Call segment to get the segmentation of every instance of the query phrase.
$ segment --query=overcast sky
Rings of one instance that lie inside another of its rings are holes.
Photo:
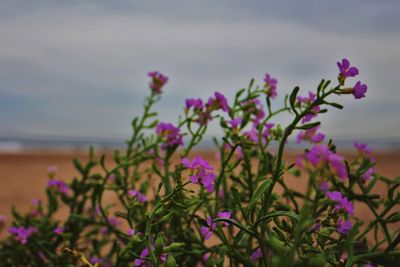
[[[261,83],[264,72],[268,72],[279,79],[278,93],[281,97],[298,84],[305,93],[316,86],[321,78],[335,79],[337,74],[336,61],[346,56],[360,71],[359,79],[368,84],[367,98],[357,101],[350,97],[342,97],[345,107],[344,111],[334,111],[324,116],[324,131],[333,137],[400,137],[400,90],[398,82],[400,71],[400,1],[351,0],[255,1],[213,0],[203,1],[99,1],[34,1],[0,0],[0,136],[15,135],[45,135],[81,137],[125,138],[130,134],[130,119],[141,111],[143,99],[148,92],[148,70],[159,70],[168,75],[170,79],[157,110],[162,111],[161,120],[175,122],[183,107],[185,98],[195,96],[207,98],[216,90],[232,97],[236,90],[246,86],[252,77]]]

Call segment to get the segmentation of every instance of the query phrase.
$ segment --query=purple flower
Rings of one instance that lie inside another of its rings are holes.
[[[310,113],[306,114],[303,118],[301,122],[304,124],[304,123],[309,122],[314,118],[315,118],[320,110],[320,107],[318,106],[314,106],[316,107],[313,107]]]
[[[191,182],[195,184],[199,182],[206,188],[208,192],[212,192],[214,191],[214,187],[215,175],[213,172],[207,172],[207,171],[215,169],[213,167],[209,165],[208,161],[204,160],[201,156],[197,156],[191,161],[186,158],[182,159],[181,162],[184,166],[192,171],[190,177]]]
[[[351,67],[348,59],[342,59],[342,62],[337,62],[337,65],[339,69],[339,75],[345,79],[345,78],[350,77],[354,77],[358,75],[359,73],[358,69],[355,67]]]
[[[343,221],[341,218],[339,218],[337,226],[337,230],[339,233],[344,235],[348,235],[350,231],[352,228],[352,224],[350,220]]]
[[[203,102],[202,100],[198,98],[199,99],[186,99],[185,104],[186,104],[186,108],[189,109],[192,107],[195,109],[193,110],[201,110],[203,107]]]
[[[303,131],[299,132],[299,133],[296,138],[296,143],[298,144],[302,142],[304,140],[308,140],[311,142],[315,143],[319,143],[323,141],[325,137],[326,136],[322,133],[318,132],[320,126],[316,126],[316,127]]]
[[[222,211],[224,212],[218,212],[218,218],[230,219],[231,217],[231,212],[227,211]],[[227,222],[223,222],[221,223],[225,226],[229,226],[229,223]]]
[[[127,233],[129,237],[130,236],[133,236],[135,233],[135,229],[131,228],[132,229],[129,229]]]
[[[134,189],[128,191],[128,195],[129,195],[136,198],[139,202],[143,203],[147,202],[147,196],[146,196],[138,191]]]
[[[267,122],[266,124],[265,122],[264,128],[262,134],[262,136],[266,139],[268,139],[270,136],[272,132],[272,128],[276,125],[273,123],[271,123]]]
[[[258,262],[257,261],[262,258],[262,253],[261,248],[257,248],[251,255],[250,259],[254,262]]]
[[[299,96],[297,97],[297,101],[299,105],[305,104],[309,104],[315,101],[316,97],[316,94],[312,93],[314,92],[309,91],[308,96]]]
[[[123,223],[116,217],[112,216],[108,216],[107,219],[109,224],[113,226],[113,227],[117,227]]]
[[[326,194],[327,196],[330,200],[338,202],[339,201],[342,199],[342,195],[341,192],[337,191],[327,191]]]
[[[366,172],[361,175],[361,178],[365,181],[370,181],[368,180],[372,179],[374,173],[374,169],[372,167],[370,168],[366,171]]]
[[[367,92],[367,88],[368,88],[366,84],[362,84],[361,81],[357,81],[352,90],[352,93],[355,99],[359,99],[365,97],[365,93]]]
[[[273,99],[275,99],[277,95],[277,83],[278,83],[277,79],[273,78],[267,73],[266,73],[264,77],[264,81],[265,85],[264,86],[266,90],[265,93],[266,91],[267,96]]]
[[[243,132],[243,136],[244,136],[249,140],[255,143],[259,142],[258,141],[258,131],[256,127],[252,127],[251,130]]]
[[[367,267],[376,267],[370,263],[368,263],[364,266]]]
[[[149,255],[149,251],[147,247],[144,249],[143,249],[140,255],[140,258],[134,260],[134,266],[139,266],[146,267],[146,259]],[[164,253],[162,254],[161,254],[159,258],[161,262],[165,263],[166,261],[166,254]],[[152,247],[152,250],[154,250],[154,247]]]
[[[325,191],[329,190],[329,183],[325,181],[326,182],[322,182],[319,187],[318,190],[321,191]]]
[[[215,98],[210,97],[207,103],[210,108],[211,106],[211,109],[221,109],[225,112],[228,112],[228,102],[226,97],[222,94],[218,92],[215,92],[214,95]]]
[[[30,226],[28,228],[22,227],[24,226],[21,226],[17,227],[10,227],[9,229],[9,233],[13,235],[15,239],[21,243],[22,244],[26,244],[28,240],[29,236],[30,236],[38,231],[36,227]]]
[[[164,85],[168,82],[168,77],[164,75],[158,71],[153,71],[148,73],[148,76],[152,78],[152,80],[149,84],[150,88],[157,94],[161,94],[161,90]]]
[[[357,149],[360,154],[367,155],[369,156],[371,153],[371,149],[366,145],[368,144],[355,142],[353,144],[356,149]]]
[[[329,191],[325,193],[329,199],[335,202],[337,202],[337,204],[335,207],[334,211],[343,210],[348,214],[353,215],[354,213],[354,207],[352,203],[345,197],[342,196],[341,192],[337,191]]]
[[[179,128],[170,123],[163,123],[161,122],[157,124],[156,128],[156,132],[159,136],[163,138],[164,143],[161,148],[165,150],[165,149],[178,145],[183,145],[183,137],[181,133]]]
[[[90,258],[90,263],[93,264],[101,264],[103,261],[100,257],[96,256],[94,256]]]
[[[239,118],[236,118],[230,121],[228,121],[228,124],[232,127],[230,128],[235,128],[241,125],[242,121],[242,118],[238,117]]]
[[[61,194],[66,195],[67,195],[69,191],[69,187],[66,185],[64,181],[60,180],[59,180],[52,179],[48,181],[48,186],[51,188],[56,188]]]
[[[61,227],[56,227],[58,228],[55,228],[53,232],[58,235],[62,235],[63,234],[65,229]]]
[[[204,236],[205,240],[207,240],[211,238],[213,232],[216,228],[217,224],[216,223],[212,223],[212,218],[209,216],[207,219],[207,226],[202,226],[200,229],[201,234]]]

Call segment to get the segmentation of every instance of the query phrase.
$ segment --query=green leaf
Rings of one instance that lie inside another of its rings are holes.
[[[316,127],[320,125],[322,123],[318,122],[314,122],[314,123],[307,124],[300,126],[296,127],[296,129],[301,130],[308,130]]]
[[[293,111],[297,114],[297,110],[295,108],[295,104],[297,95],[300,89],[297,85],[293,90],[291,94],[290,93],[289,102],[291,107]]]
[[[260,198],[268,189],[271,183],[271,180],[266,180],[263,184],[256,189],[251,199],[249,204],[248,209],[250,211],[253,209],[256,204],[256,203]]]

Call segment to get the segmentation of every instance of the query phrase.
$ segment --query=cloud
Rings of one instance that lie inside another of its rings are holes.
[[[372,1],[339,1],[334,5],[328,1],[308,1],[305,5],[284,3],[280,1],[257,1],[244,5],[242,1],[205,1],[195,3],[154,1],[70,1],[66,2],[40,1],[33,3],[3,1],[0,5],[0,92],[13,97],[6,100],[10,104],[2,111],[10,113],[10,106],[25,106],[23,99],[29,99],[32,103],[14,116],[9,116],[0,121],[13,121],[8,128],[9,132],[110,136],[126,136],[129,132],[129,121],[133,114],[139,114],[147,89],[147,70],[160,69],[171,77],[159,108],[162,120],[168,120],[181,112],[184,99],[194,95],[206,98],[218,89],[232,97],[236,89],[246,86],[252,77],[260,81],[266,71],[279,78],[279,95],[287,93],[298,83],[305,91],[314,89],[320,77],[335,79],[337,72],[335,61],[346,55],[361,69],[360,79],[368,83],[370,89],[366,101],[344,100],[351,114],[345,119],[338,112],[328,117],[334,126],[337,119],[341,129],[328,127],[328,132],[344,135],[363,133],[400,135],[400,129],[392,126],[396,119],[382,119],[385,115],[376,108],[384,105],[393,112],[400,97],[396,78],[400,63],[400,53],[397,48],[400,40],[398,29],[400,19],[393,15],[400,9],[391,0],[379,5]],[[364,127],[355,127],[354,120],[358,121]]]

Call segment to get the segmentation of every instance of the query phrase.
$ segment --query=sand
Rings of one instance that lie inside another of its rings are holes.
[[[87,160],[87,152],[77,150],[73,151],[28,151],[16,153],[0,153],[0,213],[10,218],[12,204],[19,210],[26,211],[30,210],[32,199],[45,198],[45,193],[44,189],[48,182],[47,167],[55,165],[58,166],[57,178],[67,181],[78,175],[71,161],[73,157],[77,157],[83,161]],[[375,168],[377,172],[385,176],[394,178],[400,175],[400,152],[381,152],[373,154],[380,164]],[[288,182],[289,185],[300,189],[305,187],[305,179],[289,177]],[[372,217],[371,213],[365,212],[365,207],[360,206],[356,206],[356,214],[368,222]],[[384,195],[388,193],[384,186],[378,186],[373,192]],[[208,152],[201,153],[210,160],[215,160],[214,153]],[[286,158],[288,162],[294,162],[296,153],[290,153]],[[109,160],[107,164],[113,164]],[[354,156],[350,154],[346,156]]]

